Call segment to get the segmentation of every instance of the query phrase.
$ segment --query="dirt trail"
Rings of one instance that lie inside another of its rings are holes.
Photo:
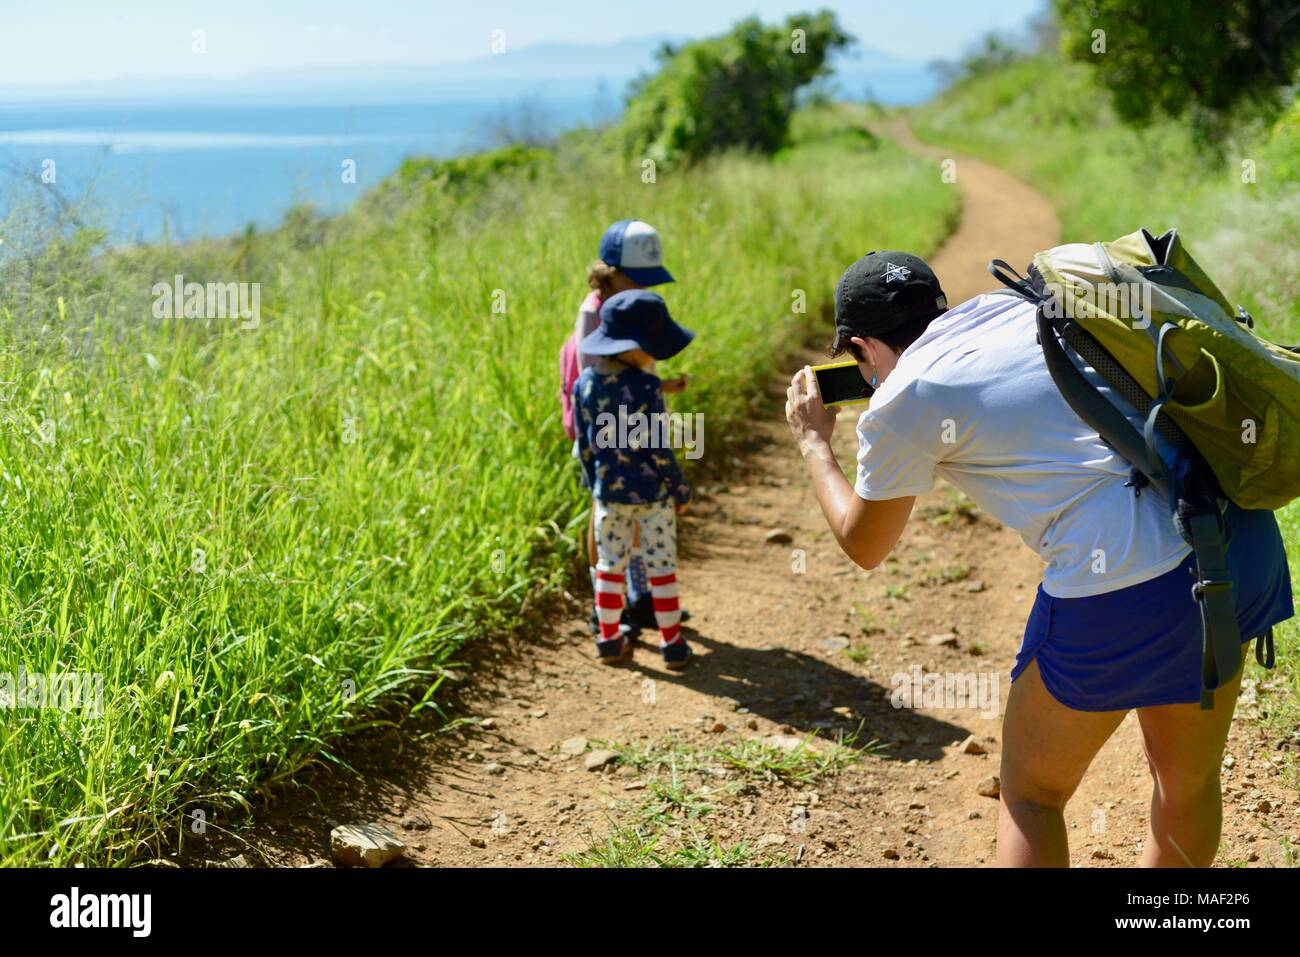
[[[783,421],[784,380],[775,379],[755,433],[754,448],[719,485],[701,487],[682,530],[681,592],[697,660],[680,676],[664,670],[651,637],[626,668],[595,663],[583,599],[574,599],[570,619],[553,634],[529,636],[482,658],[453,707],[465,721],[450,731],[429,720],[361,735],[346,743],[342,755],[360,774],[313,768],[229,836],[187,850],[207,861],[249,848],[269,864],[297,865],[326,861],[330,826],[369,819],[390,824],[410,842],[409,861],[421,865],[553,865],[602,842],[614,826],[636,821],[667,850],[693,835],[725,848],[744,842],[755,860],[804,865],[979,865],[992,863],[997,801],[979,794],[980,782],[997,773],[1001,716],[1010,670],[1042,566],[1014,533],[977,514],[947,487],[923,497],[892,559],[873,573],[860,570],[841,554],[825,526]],[[960,156],[955,163],[964,219],[931,262],[954,303],[995,285],[984,265],[994,255],[1022,267],[1034,251],[1057,241],[1057,221],[1046,200],[1001,170]],[[1067,812],[1073,862],[1085,866],[1133,865],[1139,856],[1150,784],[1131,715],[1098,758]],[[1300,804],[1282,785],[1258,726],[1238,719],[1231,741],[1223,861],[1281,862],[1278,831],[1298,840]],[[804,782],[729,766],[717,750],[761,737],[813,734],[830,740],[861,727],[859,759],[846,770]],[[918,669],[996,678],[996,697],[987,708],[893,708],[894,676]],[[673,779],[672,771],[619,762],[587,771],[587,756],[604,741],[640,747],[670,739],[680,755],[703,752],[702,767],[677,774],[685,800],[655,782]],[[853,414],[845,414],[836,428],[836,452],[846,469],[854,465]],[[948,156],[918,144],[901,124],[888,133],[937,163]],[[787,531],[790,542],[765,542],[775,528]],[[966,753],[957,745],[972,736],[982,753]],[[1238,714],[1249,713],[1253,690],[1248,687]]]

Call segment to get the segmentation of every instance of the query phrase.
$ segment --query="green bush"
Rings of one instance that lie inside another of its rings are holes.
[[[1300,62],[1300,18],[1293,0],[1236,0],[1227,3],[1202,0],[1089,0],[1053,0],[1062,30],[1062,49],[1071,57],[1092,64],[1102,85],[1109,91],[1115,113],[1129,123],[1147,123],[1159,117],[1187,118],[1199,141],[1215,138],[1247,114],[1271,118],[1287,103],[1281,91],[1294,83]]]
[[[789,17],[783,26],[765,27],[756,17],[743,20],[723,37],[689,43],[679,49],[664,49],[658,72],[635,83],[618,135],[626,153],[668,164],[680,160],[695,161],[718,151],[739,148],[770,154],[785,145],[798,89],[829,72],[826,61],[831,52],[852,42],[829,10],[814,15],[802,14]]]

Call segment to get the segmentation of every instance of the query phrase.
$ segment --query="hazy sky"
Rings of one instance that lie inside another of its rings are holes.
[[[0,85],[110,79],[122,76],[231,76],[265,69],[313,65],[461,60],[488,55],[494,30],[504,30],[507,48],[550,42],[600,43],[655,34],[702,36],[722,31],[740,17],[754,13],[771,22],[791,12],[830,6],[861,43],[903,56],[925,59],[954,56],[990,28],[1019,28],[1046,0],[925,0],[791,3],[778,0],[535,0],[521,3],[504,0],[205,0],[0,0]],[[202,56],[192,51],[194,30],[204,30],[207,50]]]

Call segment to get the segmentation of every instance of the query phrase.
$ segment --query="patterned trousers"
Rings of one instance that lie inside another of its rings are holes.
[[[619,637],[619,621],[623,606],[624,573],[631,555],[634,530],[639,524],[641,536],[641,554],[649,576],[656,621],[661,633],[661,647],[682,640],[680,632],[680,612],[676,574],[676,516],[672,502],[667,500],[648,504],[596,503],[595,534],[598,556],[597,568],[596,605],[603,641]]]

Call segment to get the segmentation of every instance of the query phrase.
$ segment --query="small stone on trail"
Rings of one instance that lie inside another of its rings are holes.
[[[956,634],[935,634],[926,639],[926,645],[933,647],[938,647],[945,646],[954,648],[958,646],[958,640]]]
[[[977,786],[977,793],[986,797],[997,798],[1000,794],[1000,782],[999,777],[994,774],[981,780]]]
[[[782,845],[786,843],[786,839],[782,834],[768,833],[761,836],[756,843],[759,848]]]
[[[710,733],[724,733],[727,729],[725,724],[721,722],[715,722],[706,726],[706,730]]]
[[[563,754],[570,757],[579,755],[585,752],[588,746],[588,742],[585,737],[575,736],[564,740],[560,745],[559,751]]]
[[[479,723],[480,728],[490,729],[495,727],[496,723],[495,718],[484,718]]]
[[[587,755],[585,762],[586,770],[593,771],[603,767],[617,760],[617,753],[607,750],[596,750]]]
[[[899,859],[899,852],[893,848],[888,848],[883,851],[883,858],[890,860],[895,860]]]
[[[979,743],[974,735],[970,735],[960,744],[960,752],[975,755],[981,755],[986,753],[986,749]]]
[[[353,825],[343,825],[333,829],[330,836],[332,857],[336,863],[348,866],[362,866],[378,868],[402,856],[407,846],[386,825],[371,822]]]
[[[775,528],[767,532],[764,537],[764,541],[769,544],[790,544],[793,540],[792,535],[786,530],[782,528]]]
[[[411,815],[403,820],[402,827],[408,830],[424,831],[430,828],[430,822],[426,819],[415,815]]]
[[[486,848],[486,841],[482,838],[474,837],[469,840],[470,845],[477,848]]]
[[[746,720],[746,727],[750,730],[757,730],[759,727],[759,721],[755,718],[751,717]]]
[[[789,752],[793,752],[802,746],[811,751],[817,751],[816,739],[810,739],[806,740],[792,735],[771,735],[761,739],[765,745]]]
[[[547,715],[547,709],[536,709],[529,712],[530,717],[541,719]]]
[[[841,634],[824,639],[820,642],[820,646],[825,650],[832,653],[843,651],[849,647],[850,641],[847,635]]]
[[[484,770],[488,775],[503,775],[505,772],[505,767],[496,762],[492,762],[485,765]]]

